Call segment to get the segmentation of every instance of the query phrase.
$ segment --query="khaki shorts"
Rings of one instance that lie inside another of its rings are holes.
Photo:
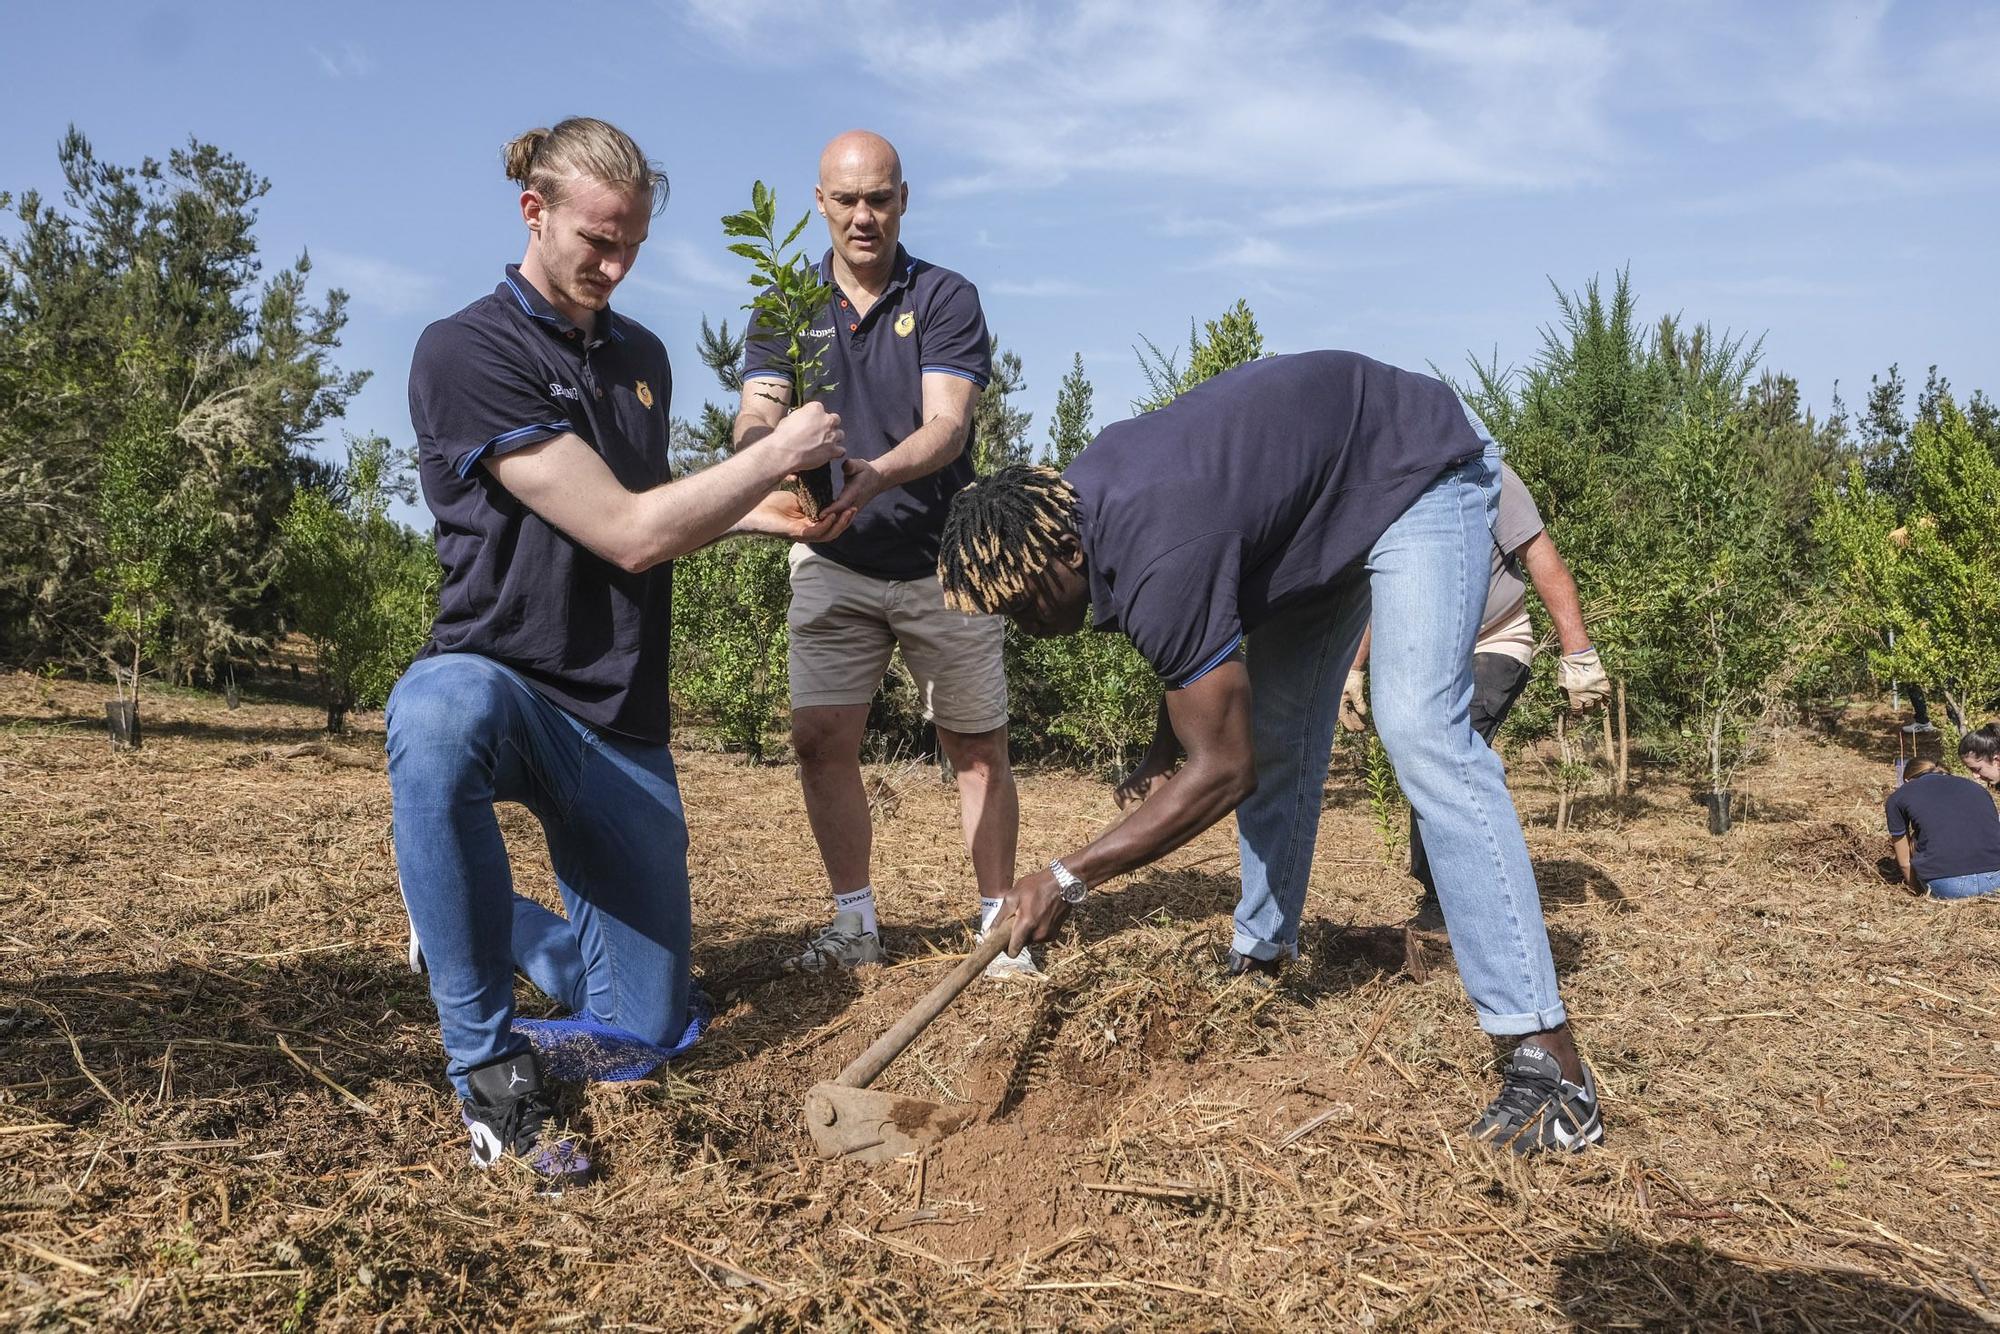
[[[947,609],[936,576],[907,581],[880,580],[859,573],[794,543],[790,555],[792,597],[788,616],[790,692],[792,708],[869,704],[880,685],[898,645],[919,690],[926,718],[951,731],[973,735],[1006,726],[1008,699],[1003,657],[1004,623],[1001,617],[964,615]]]

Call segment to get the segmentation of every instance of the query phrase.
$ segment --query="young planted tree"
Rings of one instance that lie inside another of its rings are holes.
[[[135,349],[133,358],[140,397],[104,441],[97,501],[103,552],[96,572],[108,595],[102,619],[113,637],[106,652],[122,711],[118,726],[128,744],[136,744],[138,694],[146,657],[158,650],[176,563],[203,534],[199,499],[183,492],[185,449],[175,433],[175,417],[153,389],[142,349]]]
[[[1922,683],[1942,694],[1956,718],[1978,718],[2000,694],[2000,543],[1994,539],[1995,514],[2000,514],[2000,463],[1947,395],[1910,430],[1901,497],[1870,487],[1865,466],[1855,466],[1842,486],[1825,488],[1820,528],[1850,610],[1860,625],[1893,633],[1872,638],[1871,663],[1883,675]]]
[[[1760,469],[1751,426],[1727,384],[1705,383],[1677,404],[1630,502],[1646,501],[1644,509],[1627,511],[1628,520],[1643,531],[1643,567],[1652,586],[1647,612],[1637,623],[1630,661],[1641,683],[1640,714],[1689,774],[1702,776],[1723,813],[1733,774],[1751,754],[1794,672],[1833,628],[1833,617],[1810,572],[1818,563],[1809,544],[1791,524],[1771,476]]]
[[[300,631],[313,643],[328,732],[343,732],[350,710],[381,707],[399,676],[427,640],[435,613],[440,574],[431,540],[394,521],[387,512],[392,499],[415,500],[409,457],[396,454],[382,436],[349,440],[346,463],[325,486],[300,490],[283,521],[282,584]]]
[[[790,249],[812,217],[809,211],[780,239],[777,233],[774,194],[760,180],[753,183],[751,208],[722,218],[725,235],[744,238],[729,245],[729,251],[752,262],[751,285],[759,289],[756,297],[743,308],[752,312],[752,338],[774,341],[783,351],[783,359],[790,372],[791,406],[799,407],[836,386],[821,382],[828,340],[811,336],[814,325],[826,317],[834,289],[820,278],[817,267],[807,256]],[[810,519],[833,500],[835,474],[831,463],[810,470],[798,479],[799,501]]]

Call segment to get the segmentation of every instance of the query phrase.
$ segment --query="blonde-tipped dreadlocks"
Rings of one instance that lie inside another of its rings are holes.
[[[969,485],[953,498],[942,536],[938,569],[946,605],[967,614],[994,613],[1026,593],[1029,581],[1057,560],[1059,539],[1076,531],[1077,494],[1055,469],[1017,464],[1002,468],[989,479]]]

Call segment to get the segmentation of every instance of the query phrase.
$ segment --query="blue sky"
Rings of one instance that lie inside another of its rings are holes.
[[[1406,365],[1463,368],[1468,351],[1522,363],[1554,310],[1549,280],[1570,288],[1629,264],[1645,315],[1675,312],[1765,339],[1766,363],[1797,374],[1809,403],[1824,407],[1838,378],[1851,405],[1892,360],[1913,380],[1935,361],[1959,389],[2000,393],[2000,4],[1862,3],[1190,3],[1180,0],[938,5],[907,0],[707,0],[649,4],[216,3],[17,7],[0,61],[7,102],[0,189],[56,188],[55,144],[74,121],[109,161],[132,162],[197,136],[225,147],[273,180],[259,233],[273,263],[310,249],[317,277],[354,297],[342,363],[375,372],[345,425],[408,441],[404,371],[422,325],[489,290],[523,238],[498,150],[515,132],[577,112],[613,119],[668,167],[674,197],[615,304],[662,334],[674,358],[683,415],[715,391],[693,353],[700,316],[740,323],[743,263],[725,252],[718,222],[763,177],[788,213],[807,209],[818,150],[835,131],[863,125],[898,142],[913,192],[905,244],[978,284],[994,331],[1025,359],[1037,440],[1073,351],[1097,385],[1100,426],[1142,391],[1132,344],[1184,342],[1188,323],[1248,297],[1274,350],[1345,346]]]

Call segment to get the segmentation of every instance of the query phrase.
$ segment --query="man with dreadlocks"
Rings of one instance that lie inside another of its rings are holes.
[[[1214,377],[1161,409],[1106,428],[1063,474],[1021,465],[957,495],[943,535],[938,572],[948,601],[965,611],[1002,612],[1037,637],[1073,633],[1085,625],[1124,632],[1167,685],[1160,723],[1188,759],[1116,828],[1013,885],[1013,948],[1047,940],[1089,887],[1153,861],[1236,811],[1243,878],[1230,959],[1231,973],[1273,973],[1295,953],[1343,677],[1374,607],[1375,721],[1422,832],[1465,986],[1488,1034],[1522,1039],[1503,1070],[1501,1092],[1471,1128],[1477,1138],[1524,1153],[1581,1149],[1603,1137],[1596,1088],[1569,1035],[1531,866],[1499,758],[1480,741],[1469,720],[1472,650],[1485,600],[1499,477],[1498,449],[1446,383],[1344,351],[1268,357]]]

